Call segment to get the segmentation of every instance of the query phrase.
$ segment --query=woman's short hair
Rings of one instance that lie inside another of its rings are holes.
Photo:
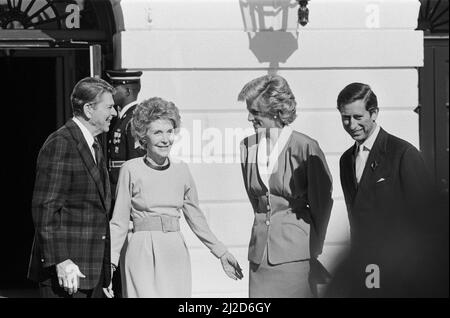
[[[146,137],[150,123],[159,119],[166,119],[172,122],[174,129],[178,129],[180,126],[181,120],[178,109],[175,104],[158,97],[154,97],[143,101],[137,105],[133,113],[133,117],[131,121],[131,132],[135,139],[139,141],[140,145],[145,148],[146,142]]]
[[[79,81],[75,86],[70,97],[73,113],[76,116],[84,116],[84,112],[83,108],[85,104],[90,103],[95,103],[101,94],[108,92],[114,95],[115,89],[109,83],[99,78],[87,77]]]
[[[254,79],[246,84],[242,89],[238,96],[238,101],[246,101],[248,107],[251,105],[256,105],[260,111],[270,116],[278,116],[283,126],[292,123],[296,117],[296,100],[286,80],[282,77],[278,75],[267,75]]]
[[[378,111],[378,104],[377,97],[369,85],[361,83],[351,83],[344,88],[339,94],[337,100],[337,107],[340,111],[344,106],[352,103],[356,101],[361,100],[365,103],[365,107],[367,111],[372,114],[374,112]]]

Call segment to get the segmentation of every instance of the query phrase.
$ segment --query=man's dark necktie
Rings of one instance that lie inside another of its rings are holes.
[[[103,191],[105,191],[105,172],[103,168],[103,158],[102,149],[100,144],[96,138],[94,140],[93,146],[92,146],[94,150],[96,162],[96,164],[98,168],[100,173],[100,177],[102,181],[103,185]]]
[[[103,192],[105,195],[106,183],[107,182],[106,178],[106,166],[104,162],[104,159],[101,146],[96,137],[94,140],[93,147],[95,155],[96,163],[100,173],[100,177],[102,181],[103,188]],[[103,260],[103,287],[108,287],[110,283],[111,279],[111,262],[109,253],[105,253]],[[107,232],[105,244],[107,252],[110,248],[110,235],[109,222],[105,222],[107,223]]]

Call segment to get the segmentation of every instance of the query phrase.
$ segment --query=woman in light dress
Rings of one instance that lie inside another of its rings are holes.
[[[124,297],[132,298],[141,297],[165,297],[182,298],[191,297],[191,269],[189,253],[180,230],[179,222],[182,211],[188,224],[197,237],[202,241],[215,257],[220,259],[224,271],[231,279],[241,279],[243,276],[239,265],[235,258],[211,231],[199,206],[196,187],[188,166],[183,162],[171,160],[169,155],[174,139],[176,130],[180,125],[180,114],[175,105],[160,98],[151,98],[138,105],[131,121],[132,131],[136,138],[147,151],[146,156],[127,161],[121,168],[116,191],[116,199],[113,216],[110,222],[111,232],[111,260],[113,268],[118,265],[120,252],[127,235],[130,217],[133,223],[133,232],[130,237],[125,257],[125,280]]]

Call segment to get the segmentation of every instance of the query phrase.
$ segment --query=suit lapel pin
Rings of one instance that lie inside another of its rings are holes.
[[[375,171],[375,170],[378,166],[379,165],[377,161],[373,161],[370,166],[371,166],[372,170]]]

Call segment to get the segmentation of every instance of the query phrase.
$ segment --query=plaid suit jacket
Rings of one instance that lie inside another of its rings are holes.
[[[36,178],[32,203],[32,214],[35,227],[35,233],[28,274],[29,279],[41,282],[50,282],[54,273],[53,266],[65,260],[70,259],[79,266],[80,270],[87,277],[80,280],[80,289],[91,289],[98,285],[102,266],[105,270],[106,281],[110,276],[110,244],[109,215],[111,200],[110,184],[106,166],[106,161],[102,159],[102,167],[105,180],[102,180],[100,170],[94,160],[89,147],[80,129],[73,120],[69,120],[65,125],[49,136],[40,151],[38,157]]]

